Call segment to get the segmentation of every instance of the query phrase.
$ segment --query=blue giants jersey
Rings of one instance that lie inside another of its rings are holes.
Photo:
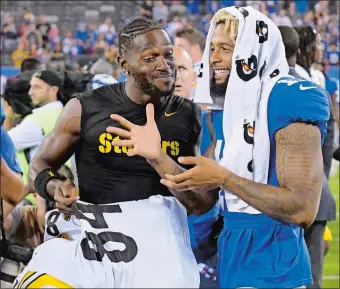
[[[217,275],[218,285],[222,288],[252,287],[259,288],[293,288],[311,284],[312,280],[309,254],[304,239],[304,233],[303,229],[293,224],[284,223],[273,219],[263,214],[255,215],[223,211],[224,221],[224,228],[220,236],[218,246],[219,254],[218,258],[219,262]],[[277,131],[295,122],[303,122],[315,125],[320,129],[322,143],[327,131],[327,122],[330,116],[327,92],[311,82],[303,81],[293,77],[284,77],[279,80],[273,88],[268,100],[268,131],[270,139],[270,162],[268,176],[268,185],[279,186],[276,169],[276,144],[275,135]],[[215,123],[213,127],[219,127]]]

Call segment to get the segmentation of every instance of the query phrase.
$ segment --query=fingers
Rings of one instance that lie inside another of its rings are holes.
[[[161,183],[171,189],[173,189],[180,192],[186,191],[190,190],[192,182],[189,180],[178,184],[166,179],[161,179]]]
[[[60,186],[57,186],[54,196],[54,200],[56,201],[56,207],[62,212],[68,214],[72,214],[73,210],[70,206],[79,199],[78,193],[76,188],[73,183],[69,180],[65,180]]]
[[[154,117],[154,108],[153,104],[147,104],[146,108],[146,112],[147,124],[149,124],[155,122]]]
[[[134,141],[130,140],[113,140],[112,143],[113,146],[118,146],[123,147],[121,146],[132,148],[134,144]]]
[[[178,160],[178,162],[182,164],[193,165],[197,165],[200,159],[200,157],[179,157]]]
[[[178,184],[183,182],[191,178],[193,173],[192,172],[193,169],[190,169],[180,174],[176,175],[165,174],[165,178],[170,181]]]
[[[135,126],[134,124],[122,117],[116,114],[111,114],[111,116],[110,116],[112,120],[119,122],[122,126],[130,130]]]
[[[131,137],[131,132],[128,131],[120,128],[114,127],[107,127],[106,131],[109,133],[111,133],[119,136],[125,138],[130,139]]]

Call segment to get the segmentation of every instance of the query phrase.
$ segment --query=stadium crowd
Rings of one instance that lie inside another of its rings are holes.
[[[339,148],[334,152],[339,140],[339,70],[339,24],[338,3],[334,1],[201,1],[197,0],[177,1],[141,1],[138,9],[140,18],[125,19],[125,28],[121,31],[115,28],[114,19],[107,17],[104,22],[98,25],[83,20],[78,23],[76,31],[59,29],[58,24],[48,22],[45,15],[35,15],[27,9],[21,23],[16,23],[10,13],[1,10],[1,53],[10,55],[14,67],[20,68],[20,74],[12,77],[1,76],[1,196],[4,201],[1,208],[2,250],[0,270],[1,288],[16,286],[24,289],[30,271],[24,270],[25,276],[14,281],[31,258],[33,250],[47,240],[55,238],[73,239],[72,233],[62,232],[55,225],[59,216],[54,214],[56,207],[66,215],[75,209],[68,205],[78,200],[78,186],[85,201],[93,204],[122,202],[116,197],[95,200],[89,194],[89,186],[99,186],[98,190],[110,190],[110,185],[99,185],[91,178],[102,179],[101,174],[111,177],[102,167],[109,166],[104,160],[103,164],[91,163],[90,156],[85,162],[80,152],[92,150],[88,143],[80,145],[78,134],[84,136],[103,120],[95,116],[106,105],[125,105],[130,111],[140,110],[140,95],[128,85],[132,78],[138,83],[144,92],[161,93],[158,87],[148,87],[148,77],[128,71],[128,53],[132,47],[131,40],[155,30],[156,24],[167,32],[174,46],[176,69],[165,49],[162,53],[171,60],[163,66],[176,70],[174,93],[191,103],[197,92],[198,79],[202,78],[204,51],[212,19],[219,9],[232,6],[250,6],[272,20],[279,29],[283,42],[290,75],[318,86],[321,95],[328,95],[330,116],[320,126],[324,168],[321,200],[318,212],[305,230],[303,235],[309,251],[312,279],[305,268],[303,281],[287,283],[295,278],[297,273],[287,273],[287,282],[277,280],[254,284],[295,287],[321,288],[323,261],[328,250],[331,234],[326,223],[335,219],[335,204],[328,186],[328,179],[332,165],[332,158],[339,160]],[[122,128],[128,128],[130,132],[111,128],[109,121],[104,125],[109,127],[99,137],[101,155],[114,150],[117,155],[131,152],[145,158],[157,173],[144,168],[143,162],[120,164],[119,158],[109,159],[120,165],[119,169],[113,166],[109,168],[132,186],[134,180],[126,176],[131,170],[138,175],[139,171],[133,167],[141,167],[158,182],[161,175],[161,181],[185,206],[189,213],[187,218],[191,247],[200,272],[200,288],[222,288],[230,284],[235,287],[248,287],[235,272],[235,283],[223,283],[223,269],[230,274],[231,270],[218,264],[218,259],[226,261],[225,256],[218,256],[217,237],[225,235],[221,205],[217,202],[212,208],[199,210],[190,201],[181,199],[175,192],[180,184],[174,175],[181,173],[171,172],[134,149],[128,139],[135,127],[135,141],[139,133],[151,138],[154,134],[146,130],[138,133],[137,126],[116,115],[111,115],[112,120],[119,122]],[[215,98],[212,106],[202,104],[202,139],[200,149],[202,155],[220,162],[222,157],[224,142],[222,127],[224,96]],[[188,109],[179,123],[190,133],[184,155],[180,153],[178,147],[184,145],[179,141],[163,141],[163,135],[174,133],[170,125],[165,133],[157,121],[162,139],[162,150],[169,151],[174,161],[180,156],[195,155],[193,147],[200,134],[200,127],[186,118],[186,114],[191,114],[191,105],[184,106]],[[42,280],[39,286],[54,286],[64,288],[67,284],[55,279],[46,281]],[[195,278],[191,279],[190,261],[182,266],[188,271],[187,280],[180,284],[195,286]],[[9,251],[10,244],[19,245],[16,255],[29,256],[18,259],[3,251]],[[124,184],[115,189],[121,193],[121,198],[130,200]],[[104,96],[112,93],[119,100],[109,103]],[[235,21],[221,15],[219,19],[223,25]],[[119,109],[113,112],[128,118],[129,113]],[[90,220],[80,212],[85,207],[76,207],[82,215],[76,214],[77,218]],[[148,126],[152,114],[148,104],[146,117]],[[120,280],[117,286],[133,286],[128,281]],[[165,187],[147,180],[162,193]],[[160,77],[160,83],[171,77],[164,72]],[[291,80],[279,80],[291,87],[295,82]],[[301,122],[319,123],[318,119],[303,120],[302,116]],[[118,91],[104,90],[113,83]],[[185,250],[178,245],[169,243],[169,247],[176,246],[185,255]],[[92,166],[93,176],[83,173]],[[135,103],[119,98],[128,95]],[[129,120],[142,126],[138,117]],[[59,194],[51,195],[48,190],[59,190]],[[165,117],[169,118],[174,112],[165,111]],[[97,104],[88,96],[96,94]],[[246,18],[252,10],[242,10]],[[249,133],[253,134],[254,125],[247,128]],[[49,169],[52,163],[60,169],[56,170]],[[144,186],[143,181],[130,191]],[[92,286],[103,286],[112,283],[98,283]],[[92,134],[85,139],[91,141],[95,138]],[[187,163],[186,169],[193,167],[194,163]],[[152,41],[159,43],[159,35]],[[221,86],[216,85],[217,92],[221,91]],[[111,184],[121,183],[117,178]],[[292,229],[296,235],[300,233],[297,229]],[[74,156],[74,152],[79,153],[77,160]],[[61,180],[61,187],[54,185]],[[48,165],[40,165],[43,159]],[[272,212],[260,211],[272,216]],[[265,39],[265,30],[260,27]],[[155,104],[155,115],[159,108]],[[231,187],[220,187],[227,191]],[[306,104],[307,111],[312,104]],[[42,172],[49,175],[41,177]],[[220,77],[227,73],[223,70]],[[79,113],[79,106],[84,110]],[[215,131],[211,133],[211,125]]]

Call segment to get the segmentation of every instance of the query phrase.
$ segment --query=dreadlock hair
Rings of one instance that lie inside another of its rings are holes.
[[[234,45],[236,42],[236,40],[238,32],[239,26],[239,22],[238,18],[234,16],[230,13],[224,10],[220,10],[215,14],[213,18],[215,21],[216,22],[216,26],[223,23],[224,25],[225,23],[225,32],[229,32],[230,33],[230,37]]]
[[[313,30],[313,28],[309,26],[302,26],[300,27],[294,27],[299,36],[300,40],[299,48],[301,53],[299,58],[297,60],[297,64],[301,66],[309,72],[311,66],[314,60],[314,58],[316,47],[316,42],[317,34],[315,30]]]
[[[127,53],[131,48],[134,39],[138,36],[154,30],[160,29],[164,28],[161,26],[156,22],[143,17],[137,17],[124,27],[122,31],[119,34],[119,53],[122,55],[123,52]]]

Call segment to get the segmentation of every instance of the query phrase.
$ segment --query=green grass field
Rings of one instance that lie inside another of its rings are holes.
[[[340,288],[340,282],[339,278],[340,274],[339,269],[339,213],[340,209],[339,204],[339,170],[336,176],[330,179],[330,184],[332,192],[336,200],[337,206],[337,217],[336,221],[331,221],[328,225],[332,232],[333,241],[330,244],[330,249],[325,259],[324,267],[324,271],[323,288]]]

